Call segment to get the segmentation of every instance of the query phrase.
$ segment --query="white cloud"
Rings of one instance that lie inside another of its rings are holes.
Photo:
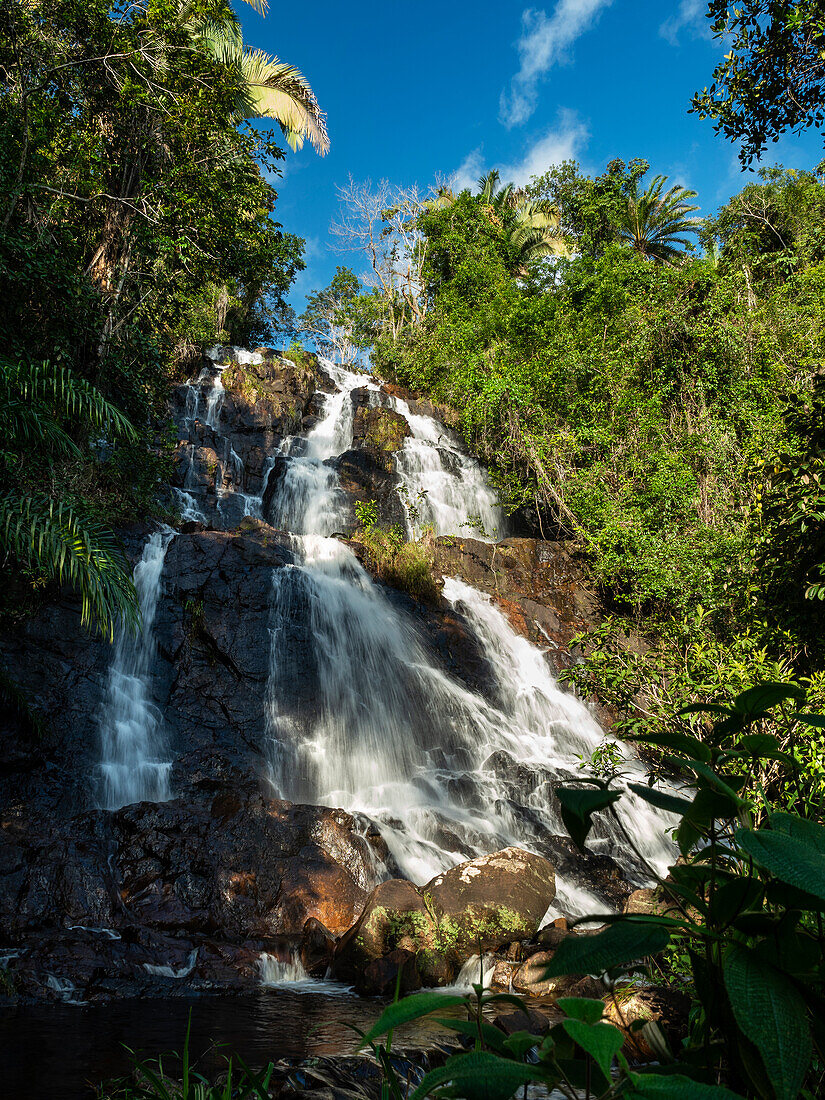
[[[466,189],[474,190],[479,179],[484,174],[485,168],[484,161],[480,147],[468,154],[457,170],[450,176],[449,183],[450,187],[457,193]]]
[[[602,10],[612,4],[613,0],[557,0],[555,9],[550,17],[542,10],[526,9],[522,15],[522,34],[517,44],[522,66],[512,80],[509,92],[502,92],[500,103],[500,121],[509,128],[526,122],[536,108],[539,81],[555,64],[569,61],[569,48],[596,21]]]
[[[677,45],[679,33],[686,29],[694,36],[712,38],[710,23],[706,18],[707,0],[681,0],[677,11],[662,23],[658,32],[672,45]]]
[[[512,182],[523,187],[533,175],[541,175],[554,165],[570,159],[578,159],[589,138],[588,126],[571,109],[562,109],[558,116],[557,125],[528,147],[520,158],[510,163],[499,163],[495,165],[504,183]],[[450,179],[450,186],[457,192],[465,188],[475,190],[479,178],[488,170],[479,148],[469,154]]]

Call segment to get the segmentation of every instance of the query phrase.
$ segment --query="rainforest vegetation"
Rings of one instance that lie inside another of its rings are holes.
[[[159,510],[157,488],[172,449],[164,428],[169,386],[199,363],[204,345],[228,341],[254,344],[269,334],[296,272],[302,268],[303,241],[284,230],[273,216],[277,194],[269,179],[277,178],[285,151],[247,119],[274,117],[292,147],[308,139],[323,153],[328,145],[324,117],[299,70],[243,43],[238,18],[224,0],[170,3],[153,0],[113,7],[104,0],[0,4],[0,403],[5,428],[0,459],[0,553],[22,573],[22,584],[2,593],[12,610],[49,580],[66,580],[80,586],[86,620],[110,634],[118,617],[136,622],[135,594],[110,529],[132,517]]]
[[[48,584],[72,583],[82,594],[84,623],[112,637],[119,621],[138,627],[136,594],[114,530],[137,517],[171,515],[163,493],[173,443],[166,428],[169,387],[196,370],[207,345],[300,337],[347,363],[363,356],[378,375],[452,409],[467,447],[487,466],[515,529],[549,540],[572,540],[587,565],[601,607],[601,626],[577,640],[582,660],[565,675],[573,688],[602,702],[615,717],[613,737],[632,737],[681,787],[677,794],[652,785],[641,795],[673,816],[680,857],[665,887],[665,909],[609,923],[598,936],[565,939],[547,973],[609,972],[617,981],[641,959],[659,958],[660,977],[691,992],[693,1009],[684,1051],[660,1050],[661,1073],[638,1073],[618,1054],[625,1036],[602,1019],[603,1002],[571,997],[542,1046],[522,1033],[505,1038],[483,1020],[480,989],[453,1030],[476,1043],[412,1092],[506,1099],[530,1081],[586,1096],[811,1098],[822,1093],[825,848],[825,435],[825,167],[762,167],[717,212],[699,219],[698,197],[628,152],[590,176],[573,160],[550,166],[521,189],[490,172],[472,189],[345,186],[335,238],[343,252],[367,254],[366,275],[343,266],[296,319],[286,297],[303,260],[303,242],[277,222],[275,180],[286,151],[249,120],[274,118],[287,145],[329,146],[323,112],[298,69],[243,44],[239,22],[227,0],[144,0],[114,7],[106,0],[28,0],[0,3],[0,553],[8,580],[0,595],[3,616],[24,616]],[[815,0],[713,2],[714,31],[729,35],[730,52],[692,108],[740,146],[743,164],[757,161],[773,134],[822,122],[825,23]],[[594,818],[621,797],[609,745],[580,784],[556,791],[571,838],[584,847]],[[359,512],[365,540],[386,583],[412,568],[420,599],[437,599],[427,550],[381,531],[368,501]],[[392,1005],[364,1039],[387,1074],[382,1096],[402,1097],[385,1036],[403,1022],[444,1008],[445,1000],[422,994]],[[134,1097],[175,1094],[146,1065]],[[229,1084],[220,1095],[264,1095],[269,1080],[248,1073],[240,1094]]]

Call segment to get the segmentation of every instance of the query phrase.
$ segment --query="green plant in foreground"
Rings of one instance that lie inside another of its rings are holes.
[[[694,997],[690,1032],[681,1051],[671,1051],[653,1022],[642,1024],[660,1054],[660,1065],[632,1068],[622,1052],[623,1033],[603,1019],[603,1002],[570,997],[557,1002],[564,1015],[543,1040],[524,1034],[507,1038],[483,1021],[483,1005],[498,1000],[521,1001],[509,995],[487,995],[477,986],[472,999],[433,993],[415,994],[388,1008],[364,1039],[369,1043],[403,1022],[466,1005],[468,1021],[440,1018],[444,1026],[475,1038],[474,1051],[450,1056],[444,1066],[427,1074],[410,1097],[459,1096],[472,1100],[505,1100],[529,1082],[557,1089],[567,1097],[659,1097],[663,1100],[718,1100],[751,1097],[769,1100],[812,1100],[822,1094],[825,1034],[822,1023],[825,1006],[825,827],[810,817],[771,811],[756,828],[759,796],[743,797],[742,763],[773,760],[788,770],[790,783],[800,782],[798,763],[774,735],[758,731],[763,723],[778,721],[772,711],[800,701],[800,689],[790,684],[762,683],[743,692],[728,706],[705,702],[689,710],[713,721],[703,740],[679,730],[643,738],[666,752],[667,763],[686,777],[678,790],[630,783],[633,794],[673,816],[680,858],[658,887],[666,914],[590,914],[586,919],[607,925],[598,934],[566,937],[547,966],[546,977],[604,973],[615,979],[666,951],[666,964],[683,980],[691,978]],[[595,813],[609,812],[625,792],[609,778],[588,778],[556,791],[566,827],[578,845],[584,847]],[[796,710],[787,719],[816,729],[825,727],[825,717]]]
[[[182,1051],[179,1057],[181,1065],[180,1077],[170,1076],[164,1069],[162,1056],[156,1060],[142,1060],[130,1050],[134,1068],[129,1079],[120,1080],[99,1090],[100,1100],[252,1100],[270,1100],[270,1081],[273,1070],[272,1062],[258,1074],[251,1070],[238,1055],[228,1056],[225,1079],[219,1083],[212,1083],[192,1067],[190,1054],[191,1010]]]

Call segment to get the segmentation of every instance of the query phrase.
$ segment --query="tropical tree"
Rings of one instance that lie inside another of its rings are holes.
[[[139,608],[127,562],[112,533],[77,505],[51,493],[28,491],[19,487],[21,467],[35,454],[46,463],[82,457],[78,439],[87,444],[93,432],[111,442],[118,438],[133,439],[136,433],[126,418],[91,385],[68,369],[48,363],[33,364],[0,359],[0,419],[5,427],[0,458],[0,554],[6,566],[11,560],[34,578],[72,584],[82,597],[82,624],[94,627],[111,640],[119,620],[134,629],[139,623]]]
[[[691,241],[683,234],[700,232],[701,219],[688,216],[700,207],[688,201],[696,197],[696,192],[677,185],[662,193],[667,177],[658,176],[640,194],[637,180],[628,194],[619,235],[639,254],[660,263],[674,264],[682,258],[684,249],[691,248]]]
[[[497,170],[492,170],[479,180],[477,198],[490,221],[501,230],[511,257],[510,266],[513,274],[522,279],[528,274],[528,265],[533,261],[551,256],[565,256],[569,254],[569,248],[560,229],[560,219],[557,207],[546,198],[532,198],[527,191],[517,187],[512,182],[499,186],[501,179]],[[435,209],[444,208],[455,202],[456,194],[448,187],[441,187],[429,206]]]
[[[240,22],[230,8],[222,16],[194,14],[188,0],[181,2],[181,20],[190,30],[193,37],[202,39],[215,59],[230,70],[237,79],[235,110],[238,120],[262,118],[270,118],[277,121],[292,150],[300,148],[307,139],[321,156],[329,151],[329,140],[325,116],[309,83],[298,68],[260,50],[244,46]],[[267,9],[265,0],[245,0],[263,15]]]
[[[761,157],[769,141],[774,141],[785,131],[799,133],[812,126],[821,128],[825,111],[825,14],[821,0],[709,0],[706,14],[715,37],[724,42],[727,51],[713,73],[713,84],[694,96],[692,110],[715,121],[715,129],[730,140],[741,142],[740,159],[744,167]]]

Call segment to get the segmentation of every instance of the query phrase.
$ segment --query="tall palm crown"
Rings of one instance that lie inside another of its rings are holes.
[[[509,210],[516,216],[508,221],[507,234],[509,243],[515,254],[518,275],[526,275],[526,264],[532,260],[554,255],[558,256],[567,255],[568,250],[560,231],[560,218],[558,210],[549,200],[530,200],[524,190],[516,187],[512,182],[499,187],[500,175],[495,169],[479,180],[479,200],[499,216]]]
[[[697,192],[675,185],[662,194],[667,177],[657,176],[645,190],[639,193],[638,182],[634,181],[633,190],[628,196],[620,231],[621,237],[643,256],[660,263],[676,264],[683,256],[685,248],[690,247],[691,242],[684,234],[698,232],[702,219],[689,216],[698,206],[688,201],[696,197]]]
[[[513,258],[513,273],[519,277],[527,276],[527,266],[530,261],[552,255],[565,256],[569,254],[569,249],[561,233],[559,212],[549,200],[530,200],[525,191],[510,183],[499,187],[500,177],[498,171],[492,170],[478,181],[479,192],[477,196],[488,217],[503,231]],[[435,198],[427,204],[432,208],[445,208],[455,201],[456,196],[450,187],[441,187]]]
[[[330,145],[325,116],[309,83],[297,68],[264,51],[244,46],[240,23],[233,13],[220,20],[193,14],[189,0],[181,0],[181,22],[189,27],[193,36],[203,40],[214,57],[236,73],[241,90],[235,108],[238,119],[271,118],[277,121],[291,148],[295,151],[308,139],[320,155],[325,155]],[[245,0],[262,15],[266,13],[268,0]]]

